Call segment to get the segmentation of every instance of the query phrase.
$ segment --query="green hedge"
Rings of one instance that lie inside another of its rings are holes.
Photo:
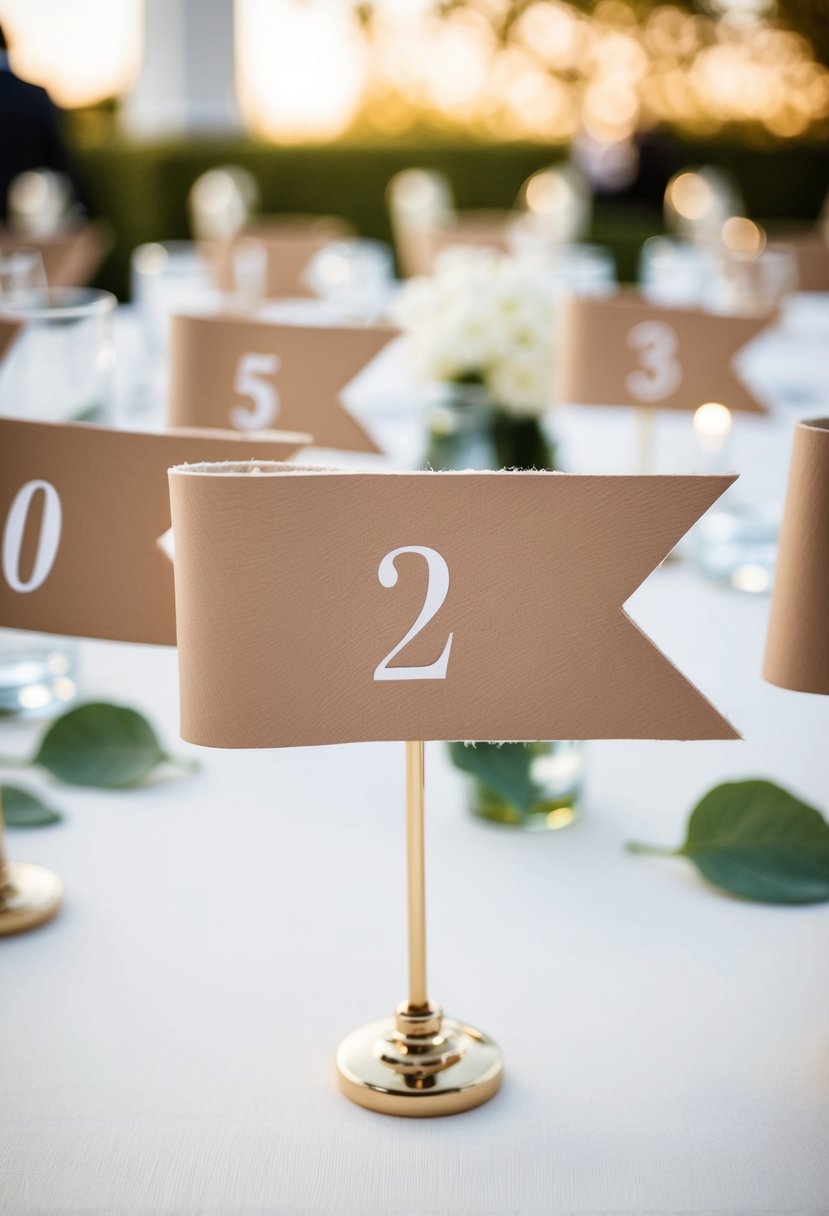
[[[435,143],[380,145],[339,144],[320,146],[282,147],[246,139],[146,142],[119,141],[76,149],[95,212],[111,221],[117,242],[97,281],[125,298],[128,291],[130,253],[141,242],[188,237],[186,201],[190,186],[201,173],[216,164],[231,163],[247,167],[257,178],[264,212],[338,213],[351,221],[361,235],[391,240],[384,196],[387,181],[399,170],[418,164],[443,171],[450,180],[459,207],[510,207],[525,177],[563,154],[537,144]],[[730,144],[684,144],[680,152],[686,164],[718,164],[728,168],[741,183],[749,214],[771,220],[811,220],[818,213],[829,178],[829,148],[798,143],[770,151]],[[593,238],[613,247],[622,279],[633,279],[641,241],[662,228],[658,209],[604,202],[595,207]]]

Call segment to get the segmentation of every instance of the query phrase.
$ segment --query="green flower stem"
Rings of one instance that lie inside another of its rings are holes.
[[[630,841],[625,844],[626,851],[632,854],[662,857],[676,857],[675,850],[650,845],[639,842]]]

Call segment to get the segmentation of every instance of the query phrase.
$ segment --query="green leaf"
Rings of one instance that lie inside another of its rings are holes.
[[[37,797],[21,787],[7,785],[0,788],[0,798],[5,824],[10,827],[21,828],[46,826],[62,821],[62,815],[43,802]]]
[[[87,703],[71,710],[57,719],[45,734],[33,762],[47,769],[54,776],[65,783],[102,788],[119,788],[138,784],[168,757],[161,747],[153,728],[141,714],[130,708],[104,703]]]
[[[534,755],[531,745],[505,743],[499,744],[480,742],[470,747],[459,741],[449,744],[451,759],[458,768],[470,774],[516,809],[523,815],[527,815],[537,800],[536,787],[531,777],[531,765]]]
[[[817,809],[809,806],[784,789],[764,779],[722,784],[705,795],[691,813],[685,844],[669,855],[686,857],[694,863],[709,882],[743,898],[777,904],[804,904],[829,901],[829,826]],[[633,852],[664,852],[634,843],[627,847]]]

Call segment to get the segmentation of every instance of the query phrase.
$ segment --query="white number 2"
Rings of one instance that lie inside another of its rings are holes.
[[[629,373],[626,379],[626,387],[635,398],[643,402],[657,402],[667,399],[678,389],[683,377],[682,369],[676,357],[679,346],[678,334],[669,324],[659,320],[645,320],[634,326],[628,334],[627,345],[638,353],[641,368]]]
[[[51,483],[41,480],[33,480],[24,484],[18,491],[12,503],[5,523],[2,540],[2,568],[5,581],[12,590],[21,593],[28,593],[36,590],[45,582],[53,567],[60,543],[62,524],[62,508],[58,492]],[[20,560],[26,523],[33,498],[38,491],[42,491],[44,498],[39,538],[33,566],[29,578],[25,581],[20,578]]]
[[[280,365],[280,358],[274,354],[249,353],[242,356],[238,362],[233,390],[239,395],[249,397],[253,404],[251,408],[236,404],[231,410],[230,417],[234,427],[243,430],[258,430],[267,428],[275,421],[279,408],[279,394],[272,381]]]
[[[411,553],[422,556],[428,564],[428,581],[425,599],[417,619],[403,638],[378,664],[374,673],[374,680],[445,679],[453,637],[451,631],[440,657],[429,665],[388,667],[392,659],[427,625],[440,609],[448,593],[450,577],[446,560],[433,548],[417,546],[406,546],[395,549],[384,556],[378,568],[378,577],[382,587],[393,588],[399,580],[394,560],[401,554]]]

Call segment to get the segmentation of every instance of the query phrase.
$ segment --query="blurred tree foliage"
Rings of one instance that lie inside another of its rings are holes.
[[[782,22],[805,37],[810,42],[816,59],[824,65],[829,66],[829,0],[777,0],[777,8]]]
[[[816,59],[829,67],[829,0],[769,0],[763,15],[771,18],[778,17],[780,24],[805,37],[811,45]],[[435,9],[446,13],[472,5],[480,9],[489,10],[493,24],[503,41],[507,42],[512,27],[526,9],[538,0],[484,0],[483,4],[478,0],[436,0]],[[710,16],[721,14],[726,5],[726,0],[716,4],[716,0],[617,0],[641,19],[653,10],[666,4],[685,12]],[[565,0],[571,7],[585,13],[593,13],[601,5],[607,5],[607,0]],[[356,6],[365,20],[370,21],[372,6],[370,0]]]

